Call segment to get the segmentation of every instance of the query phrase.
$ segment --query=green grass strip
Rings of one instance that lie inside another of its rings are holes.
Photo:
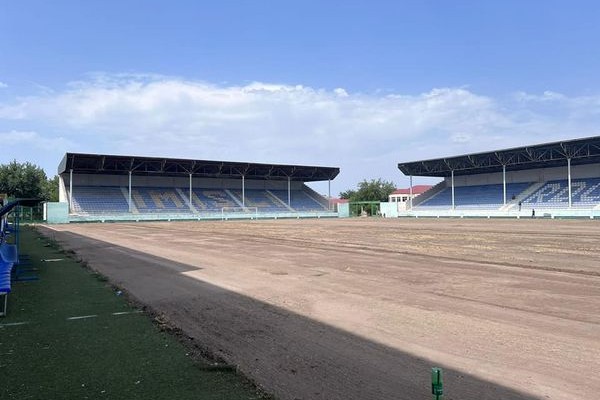
[[[261,399],[268,398],[229,367],[220,367],[201,362],[188,356],[190,350],[167,332],[160,330],[147,315],[140,312],[115,293],[106,280],[85,268],[31,228],[23,228],[21,254],[30,255],[32,266],[37,269],[38,281],[13,283],[13,292],[9,295],[8,316],[0,319],[0,398],[5,399],[225,399]],[[45,262],[41,259],[59,259],[63,261]]]

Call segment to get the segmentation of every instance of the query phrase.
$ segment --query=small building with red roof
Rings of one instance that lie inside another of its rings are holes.
[[[411,188],[403,188],[401,189],[396,189],[393,193],[389,195],[389,202],[397,203],[399,209],[406,209],[406,204],[410,202],[411,196]],[[412,188],[412,199],[420,195],[428,190],[433,186],[430,185],[414,185]]]

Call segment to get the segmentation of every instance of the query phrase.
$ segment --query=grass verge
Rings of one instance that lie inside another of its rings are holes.
[[[269,398],[231,368],[215,364],[194,355],[194,351],[183,344],[167,329],[162,329],[147,315],[128,302],[101,276],[89,270],[76,260],[74,254],[62,251],[55,243],[40,235],[33,228],[23,228],[21,236],[21,254],[27,254],[39,277],[37,281],[13,283],[13,292],[9,295],[8,316],[0,319],[0,398],[5,399],[196,399],[211,400],[262,399]],[[48,259],[57,261],[43,262]]]

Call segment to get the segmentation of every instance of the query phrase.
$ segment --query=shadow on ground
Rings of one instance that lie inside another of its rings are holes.
[[[431,366],[443,367],[444,373],[446,400],[486,400],[540,399],[485,379],[456,370],[447,365],[434,365],[429,361],[280,308],[199,280],[184,276],[182,272],[197,270],[196,266],[183,264],[68,232],[55,231],[42,227],[41,232],[56,239],[65,249],[72,250],[95,270],[108,277],[111,282],[123,288],[134,298],[159,313],[164,313],[171,322],[200,344],[228,362],[236,365],[247,376],[282,400],[302,399],[411,400],[431,398],[430,377]],[[202,249],[197,249],[200,261]]]

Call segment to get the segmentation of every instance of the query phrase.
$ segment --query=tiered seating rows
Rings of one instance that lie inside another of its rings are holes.
[[[492,209],[501,207],[503,203],[503,184],[493,184],[491,185],[461,186],[455,187],[455,205],[457,209],[487,208]],[[525,197],[521,202],[523,208],[568,208],[568,180],[554,180],[547,182],[533,193]],[[572,208],[592,208],[600,204],[600,178],[588,178],[584,179],[572,179],[571,188]],[[435,209],[446,209],[452,206],[452,190],[450,186],[441,191],[414,208]],[[519,197],[532,183],[512,183],[507,185],[507,201],[509,202],[513,199]]]
[[[540,208],[564,208],[568,207],[568,180],[556,180],[547,182],[541,187],[522,201],[523,207]],[[586,179],[577,179],[571,181],[571,192],[572,206],[576,208],[592,208],[600,203],[600,178],[588,178]]]
[[[137,187],[132,189],[132,204],[139,213],[191,213],[188,195],[190,189],[184,188],[179,189],[163,187],[161,188]],[[121,213],[129,211],[128,201],[121,187],[80,186],[73,189],[73,209],[76,213],[89,214],[101,214],[110,212]],[[219,212],[224,208],[239,208],[241,204],[242,190],[206,189],[195,188],[192,192],[192,206],[195,212]],[[283,212],[290,211],[287,205],[287,190],[271,191],[256,189],[245,190],[245,207],[257,207],[260,212]],[[322,205],[302,190],[292,190],[291,195],[291,205],[293,209],[301,211],[325,210]]]
[[[290,206],[295,210],[301,211],[318,210],[323,210],[327,208],[317,201],[304,191],[296,190],[291,191],[290,202]],[[272,190],[271,193],[287,204],[288,198],[288,192],[285,190]]]
[[[191,212],[188,204],[174,188],[132,188],[132,199],[135,206],[140,213],[156,213]]]
[[[206,211],[211,212],[220,211],[224,208],[228,207],[230,208],[239,206],[234,200],[225,190],[217,189],[203,189],[205,190],[194,189],[192,197],[193,201],[193,206],[199,211]]]
[[[128,203],[119,187],[102,187],[100,191],[97,187],[76,187],[73,193],[73,211],[80,212],[99,213],[108,211],[113,212],[128,212]]]
[[[256,207],[261,210],[272,212],[284,212],[289,211],[289,209],[265,190],[247,190],[244,192],[245,198],[245,205],[249,207]],[[243,198],[241,190],[236,190],[231,192],[239,199]]]
[[[497,208],[503,205],[503,184],[492,184],[493,185],[458,186],[454,188],[455,208]],[[449,208],[452,204],[452,191],[451,187],[447,187],[431,198],[418,205],[417,207],[442,208]],[[507,201],[511,201],[512,198],[517,196],[530,186],[530,183],[511,183],[506,185],[506,189]]]

